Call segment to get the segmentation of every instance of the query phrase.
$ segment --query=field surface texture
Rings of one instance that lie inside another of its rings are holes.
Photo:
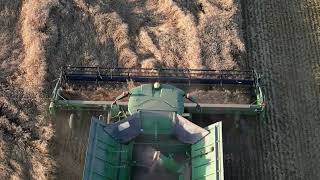
[[[81,179],[87,129],[80,129],[83,134],[73,134],[64,128],[63,122],[53,121],[47,112],[51,91],[61,67],[65,65],[88,66],[151,68],[156,67],[241,70],[254,68],[263,75],[263,86],[267,101],[267,110],[264,120],[257,120],[249,131],[250,149],[253,153],[249,155],[243,150],[237,152],[238,157],[225,156],[225,179],[265,179],[320,180],[320,4],[320,0],[194,0],[49,0],[45,1],[33,0],[0,0],[0,179]],[[90,114],[78,114],[84,119],[90,118]],[[101,96],[112,98],[109,93]],[[88,121],[84,121],[84,126],[88,126]],[[231,93],[225,91],[226,96]]]

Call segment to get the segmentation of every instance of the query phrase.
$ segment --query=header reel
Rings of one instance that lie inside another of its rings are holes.
[[[83,110],[106,111],[110,108],[114,101],[97,101],[77,99],[68,99],[62,95],[63,89],[66,84],[89,84],[97,86],[104,84],[112,85],[112,84],[131,81],[139,83],[164,83],[176,85],[186,85],[190,86],[197,85],[222,86],[241,87],[248,87],[254,96],[253,101],[249,104],[226,104],[200,103],[201,109],[201,113],[208,114],[238,114],[257,115],[264,111],[265,106],[263,94],[260,85],[260,75],[255,71],[246,71],[224,70],[219,71],[215,70],[183,69],[144,69],[112,68],[90,67],[67,67],[63,67],[59,78],[54,89],[49,109],[51,114],[54,114],[57,109],[64,110]],[[190,113],[196,113],[200,110],[196,108],[195,103],[185,103],[185,112]],[[117,102],[118,108],[127,109],[127,102]]]

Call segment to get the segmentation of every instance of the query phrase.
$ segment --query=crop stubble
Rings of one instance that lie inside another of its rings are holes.
[[[258,128],[255,134],[258,138],[258,158],[253,169],[252,179],[319,179],[319,156],[318,152],[319,146],[319,86],[317,83],[317,76],[316,67],[320,64],[319,55],[320,43],[319,28],[320,17],[319,14],[319,1],[285,1],[281,2],[273,1],[242,1],[245,24],[245,35],[248,58],[252,60],[252,65],[260,71],[264,77],[264,88],[267,99],[267,107],[266,120],[259,122]]]
[[[45,179],[52,175],[54,164],[50,159],[55,152],[48,152],[47,142],[52,135],[50,124],[44,120],[46,98],[50,91],[50,85],[63,65],[89,65],[139,67],[176,67],[226,69],[237,69],[255,67],[264,77],[264,87],[267,97],[267,118],[253,125],[253,133],[243,137],[239,136],[234,142],[253,142],[245,146],[252,150],[249,156],[245,149],[235,154],[239,155],[238,159],[234,157],[226,157],[225,163],[229,165],[225,173],[227,179],[319,179],[319,132],[319,85],[320,27],[319,2],[315,0],[291,1],[271,1],[241,0],[242,18],[237,10],[236,4],[241,2],[223,1],[184,1],[176,0],[174,4],[171,0],[151,1],[145,7],[142,1],[107,1],[73,0],[75,1],[54,0],[43,3],[32,0],[21,2],[1,1],[1,25],[1,51],[0,58],[1,102],[6,108],[2,110],[1,131],[2,143],[0,157],[2,161],[0,168],[7,169],[2,177],[21,178],[25,177],[32,178]],[[15,157],[15,154],[8,154],[12,148],[18,148],[23,157]],[[13,127],[8,127],[8,122],[13,121],[12,116],[18,116],[18,124],[11,122]],[[24,112],[9,113],[16,106]],[[78,177],[77,172],[69,171],[71,177]],[[8,138],[13,137],[12,146],[8,146]],[[62,169],[63,156],[57,160]],[[243,46],[242,33],[245,41],[246,53]],[[22,139],[24,133],[32,135]],[[8,137],[5,132],[14,132]],[[45,104],[36,108],[35,104]]]

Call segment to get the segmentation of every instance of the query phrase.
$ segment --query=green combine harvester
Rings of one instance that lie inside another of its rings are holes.
[[[83,175],[83,180],[155,180],[159,179],[174,180],[224,180],[223,144],[222,137],[222,122],[217,122],[205,127],[191,118],[196,114],[216,115],[223,114],[233,115],[236,120],[240,113],[255,116],[264,111],[264,99],[259,83],[259,76],[254,71],[236,71],[190,70],[168,69],[138,69],[83,67],[65,67],[54,89],[49,111],[53,114],[60,110],[85,111],[89,110],[101,112],[102,116],[92,117],[91,122]],[[252,89],[254,99],[252,104],[199,104],[192,96],[173,85],[186,84],[193,85],[197,84],[243,86]],[[139,86],[133,88],[117,97],[112,101],[67,100],[63,95],[63,90],[66,85],[89,83],[99,85],[104,83],[111,84],[117,82],[126,82],[130,80],[141,83]],[[185,99],[191,102],[186,102]]]

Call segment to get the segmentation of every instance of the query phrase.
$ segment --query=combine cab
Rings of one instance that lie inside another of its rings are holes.
[[[222,121],[217,121],[197,121],[197,115],[215,116],[226,115],[234,117],[235,126],[239,126],[239,115],[244,114],[250,116],[258,116],[264,109],[263,96],[259,84],[259,77],[255,72],[249,71],[239,72],[229,71],[185,70],[161,69],[142,69],[136,70],[119,68],[113,69],[65,67],[54,90],[52,101],[50,105],[50,113],[55,114],[57,110],[65,110],[74,112],[89,111],[101,112],[99,117],[92,117],[84,167],[83,179],[101,179],[120,180],[131,179],[136,180],[153,179],[192,180],[201,179],[224,180],[224,169],[222,133]],[[254,101],[249,104],[227,104],[199,103],[189,94],[176,86],[186,87],[185,85],[192,86],[196,85],[243,86],[250,90]],[[123,93],[112,101],[96,101],[73,99],[67,99],[65,91],[66,87],[74,86],[81,87],[88,84],[93,84],[97,86],[121,82],[125,83],[130,80],[141,84]],[[73,120],[72,113],[69,121]]]

